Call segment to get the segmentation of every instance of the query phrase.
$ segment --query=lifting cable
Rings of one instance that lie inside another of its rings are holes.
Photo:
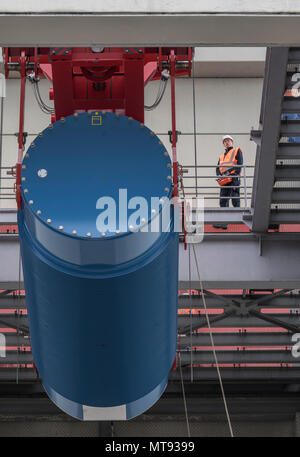
[[[179,358],[179,367],[180,371],[181,383],[182,388],[183,398],[185,413],[186,423],[187,427],[187,431],[188,437],[191,437],[189,421],[187,406],[186,398],[185,393],[184,383],[183,378],[181,360],[181,356],[180,351],[178,352]]]
[[[19,324],[21,304],[21,253],[21,248],[19,243],[19,251],[18,280],[18,300],[17,319],[17,363],[16,380],[16,384],[19,384],[19,370],[20,360],[19,356],[20,352],[20,333]]]
[[[180,373],[181,382],[183,398],[185,414],[186,423],[187,427],[187,431],[188,437],[191,437],[189,420],[187,406],[183,377],[181,359],[180,344],[178,344],[178,357]],[[190,288],[189,293],[189,297],[190,309],[192,309],[191,296],[191,263],[190,248],[190,244],[189,246],[189,251],[188,249],[189,257],[189,286]],[[190,319],[191,341],[191,381],[193,381],[193,376],[192,355],[192,321],[193,317],[191,312],[190,314]],[[182,174],[181,172],[180,178],[181,188],[183,196],[184,199],[185,197],[185,191],[183,183]],[[182,210],[184,215],[184,205]],[[178,343],[180,340],[180,335],[177,336],[179,336]]]
[[[205,312],[205,315],[209,332],[210,339],[218,377],[219,382],[226,415],[231,438],[235,436],[234,435],[231,420],[228,409],[227,402],[224,390],[222,378],[218,361],[211,327],[205,297],[203,285],[200,274],[198,262],[195,247],[193,243],[193,249],[194,255],[198,278],[200,286],[200,290]],[[193,106],[194,128],[194,142],[195,164],[197,170],[197,158],[196,125],[196,112],[195,89],[194,60],[194,56],[193,55],[192,68],[193,98]],[[191,295],[191,273],[190,250],[190,244],[189,246],[189,274],[190,288],[189,295]],[[181,185],[184,198],[185,198],[184,184],[181,176]],[[181,362],[180,365],[180,370],[183,389],[183,393],[184,390],[181,367]],[[196,176],[196,197],[197,195],[197,174]],[[191,352],[192,350],[192,331],[191,333]],[[186,418],[188,424],[187,410],[186,412]],[[191,323],[191,328],[192,330],[192,320]],[[184,402],[185,400],[185,393],[184,395]],[[190,298],[190,304],[191,302],[191,296]],[[192,355],[191,357],[191,363],[192,361]],[[192,367],[191,369],[191,375],[192,373]],[[185,404],[186,407],[186,401]]]
[[[225,410],[229,429],[231,437],[234,437],[231,421],[229,413],[225,394],[223,384],[216,352],[215,347],[213,336],[210,323],[206,302],[204,292],[203,284],[200,275],[199,267],[195,247],[193,243],[193,249],[198,278],[199,281],[201,294],[204,307],[207,324],[209,331],[210,339],[214,358],[218,376],[221,391]]]
[[[196,109],[195,88],[195,83],[194,62],[194,55],[193,53],[192,66],[192,86],[193,106],[193,127],[194,147],[194,151],[195,171],[195,181],[196,197],[198,194],[198,176],[197,157],[197,137],[196,128],[197,130],[196,121]]]
[[[178,351],[179,359],[179,365],[181,382],[183,397],[184,406],[186,423],[187,427],[187,431],[188,437],[191,437],[189,420],[187,406],[183,377],[182,370],[181,357],[180,346],[179,349],[179,353]],[[190,307],[191,305],[191,269],[190,244],[189,247],[189,251],[188,249],[189,257],[189,285],[190,283],[189,299]],[[192,354],[192,330],[191,332],[191,382],[193,382],[193,373]],[[190,313],[190,329],[192,329],[192,313]],[[184,190],[183,188],[183,192],[184,194]]]

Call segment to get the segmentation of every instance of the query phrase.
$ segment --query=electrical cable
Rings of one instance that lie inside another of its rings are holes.
[[[34,86],[35,91],[40,104],[44,109],[50,113],[52,113],[55,111],[51,107],[45,104],[42,99],[41,96],[39,88],[39,84],[37,81]]]
[[[41,97],[39,89],[38,82],[35,82],[33,86],[35,97],[42,111],[48,114],[52,114],[54,113],[54,109],[44,103]]]
[[[151,105],[145,105],[144,107],[146,111],[151,111],[155,109],[160,103],[163,97],[167,86],[168,81],[169,80],[163,77],[160,80],[159,86],[156,98],[153,104]]]
[[[31,82],[34,95],[40,109],[46,114],[54,114],[55,112],[54,108],[52,108],[45,103],[42,99],[39,88],[39,79],[36,78],[34,73],[32,73],[26,77]]]
[[[144,106],[145,110],[149,111],[153,110],[158,106],[161,101],[165,91],[166,86],[166,82],[160,80],[160,82],[157,95],[155,100],[153,104],[148,106],[149,105],[146,105]]]

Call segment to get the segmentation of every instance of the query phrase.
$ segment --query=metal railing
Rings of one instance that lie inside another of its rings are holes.
[[[232,200],[236,199],[243,200],[245,206],[241,209],[249,209],[248,200],[251,200],[252,194],[253,180],[254,176],[253,173],[249,175],[247,173],[247,168],[252,170],[256,167],[253,165],[234,165],[234,168],[238,167],[242,172],[238,175],[229,175],[229,177],[239,178],[240,182],[239,186],[227,185],[222,187],[228,189],[233,189],[240,188],[240,196],[224,196],[220,197],[220,191],[222,188],[216,181],[222,176],[214,174],[199,174],[199,170],[204,169],[211,169],[216,170],[216,165],[184,165],[182,168],[182,181],[183,185],[182,190],[185,196],[203,196],[205,200]],[[213,185],[209,184],[205,185],[199,185],[199,181],[203,180],[215,180],[217,184]],[[189,185],[188,179],[195,179],[195,185]],[[219,192],[211,192],[212,188],[218,190]],[[192,175],[188,174],[192,171]],[[250,179],[252,183],[248,183]],[[194,189],[191,193],[190,189]],[[222,175],[224,177],[228,176]]]
[[[209,184],[205,185],[199,185],[199,181],[206,180],[216,180],[220,177],[215,174],[199,174],[199,170],[204,169],[213,169],[215,173],[216,165],[185,165],[182,169],[182,178],[184,189],[183,189],[186,196],[203,196],[205,200],[209,200],[220,201],[220,190],[222,187],[218,184],[213,185]],[[222,196],[222,200],[227,200],[238,199],[244,201],[244,209],[249,208],[248,200],[251,200],[252,192],[252,181],[249,186],[249,180],[253,180],[253,175],[247,175],[247,169],[253,169],[255,166],[248,165],[234,166],[241,168],[241,174],[237,176],[240,180],[240,185],[236,186],[230,186],[226,185],[226,189],[235,188],[239,188],[241,195],[236,197],[234,196]],[[15,177],[12,166],[0,167],[0,200],[15,200]],[[188,180],[195,179],[195,184],[190,186]],[[212,190],[218,190],[218,192],[212,192]]]
[[[15,182],[16,178],[13,171],[13,166],[1,166],[0,169],[0,200],[16,200],[15,191]]]

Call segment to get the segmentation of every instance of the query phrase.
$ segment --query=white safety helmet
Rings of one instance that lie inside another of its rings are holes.
[[[229,139],[233,141],[235,140],[229,135],[224,135],[222,138],[222,143],[223,143],[225,139]]]

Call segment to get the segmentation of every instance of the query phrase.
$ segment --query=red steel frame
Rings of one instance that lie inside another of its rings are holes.
[[[76,112],[102,110],[121,113],[144,123],[144,87],[149,81],[161,78],[161,73],[164,68],[169,68],[171,81],[172,139],[173,177],[173,197],[178,198],[178,166],[176,148],[177,139],[175,106],[175,77],[182,76],[191,76],[191,71],[193,48],[105,48],[100,52],[93,52],[92,48],[5,48],[5,76],[8,77],[11,68],[20,72],[21,79],[20,102],[20,112],[18,142],[18,161],[16,167],[17,178],[16,183],[16,197],[19,210],[21,206],[20,188],[21,182],[21,165],[24,146],[24,113],[26,76],[30,73],[34,72],[36,78],[45,77],[51,80],[53,86],[49,93],[49,98],[54,101],[55,114],[52,115],[51,123]]]
[[[19,210],[21,206],[21,169],[23,156],[24,144],[23,146],[24,140],[24,118],[25,96],[26,69],[26,55],[23,49],[20,56],[20,76],[21,80],[20,89],[20,105],[19,122],[18,145],[18,158],[16,168],[16,196],[17,206]]]
[[[121,111],[128,116],[142,122],[144,121],[144,87],[149,81],[159,79],[163,68],[170,67],[171,57],[175,59],[174,66],[174,76],[190,76],[193,48],[104,48],[102,52],[93,52],[91,48],[63,48],[5,48],[5,65],[6,77],[9,76],[11,65],[20,63],[21,52],[25,52],[27,63],[27,73],[34,71],[36,77],[47,77],[53,84],[53,89],[50,94],[50,98],[54,100],[55,114],[54,121],[78,111],[100,110]],[[179,67],[185,62],[184,68]],[[176,67],[176,61],[180,63]]]
[[[177,154],[176,145],[177,141],[176,122],[176,115],[175,92],[175,84],[176,66],[175,68],[176,60],[176,56],[174,51],[172,48],[170,55],[170,65],[171,87],[171,98],[172,120],[172,147],[173,169],[173,194],[176,199],[178,196],[178,169]]]

